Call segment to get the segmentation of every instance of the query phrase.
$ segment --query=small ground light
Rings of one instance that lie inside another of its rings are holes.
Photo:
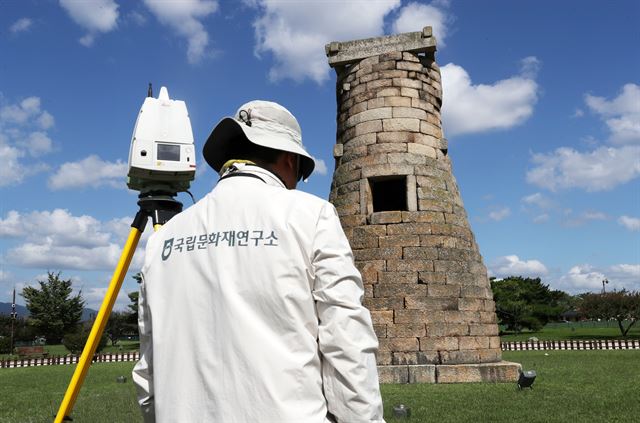
[[[126,383],[127,379],[125,376],[118,376],[116,379],[117,383]]]
[[[527,370],[529,371],[524,371],[520,373],[519,379],[517,384],[519,389],[527,388],[527,387],[532,389],[532,386],[537,375],[535,371],[533,370]]]
[[[411,409],[403,404],[400,404],[393,407],[393,415],[395,418],[406,419],[410,417],[411,413]]]

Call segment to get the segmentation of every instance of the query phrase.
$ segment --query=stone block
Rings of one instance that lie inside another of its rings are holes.
[[[342,157],[343,153],[344,153],[343,144],[335,144],[333,150],[333,154],[334,158],[337,158]]]
[[[433,262],[428,260],[411,260],[403,259],[401,260],[387,260],[387,271],[393,271],[391,272],[399,271],[422,272],[433,272]]]
[[[364,298],[372,298],[374,293],[374,289],[372,284],[365,284],[363,285],[364,291]]]
[[[374,286],[374,298],[381,298],[389,297],[396,298],[402,298],[408,296],[419,296],[421,295],[426,296],[426,286],[417,284],[403,284],[395,283],[383,284],[379,283]],[[399,323],[412,323],[409,321],[397,321],[394,316],[394,322]]]
[[[340,186],[360,179],[361,175],[361,170],[359,169],[351,170],[345,167],[341,166],[334,172],[334,182],[336,186]]]
[[[343,228],[351,228],[356,227],[362,225],[366,223],[366,216],[362,215],[353,215],[349,216],[342,216],[341,221]]]
[[[436,158],[436,150],[432,147],[421,144],[415,143],[409,143],[407,146],[407,150],[409,153],[427,156],[427,157]]]
[[[366,101],[367,107],[367,109],[373,109],[383,107],[385,106],[385,99],[388,97],[384,97],[380,98],[373,98]]]
[[[368,154],[396,153],[406,153],[408,149],[406,143],[382,143],[380,144],[368,145]],[[384,134],[383,132],[378,134]]]
[[[345,146],[349,146],[349,148],[354,148],[374,144],[376,143],[376,133],[367,133],[367,134],[356,136],[345,141]]]
[[[498,336],[493,336],[488,338],[489,340],[489,348],[495,349],[500,348],[500,337]]]
[[[482,286],[478,286],[473,285],[469,286],[462,286],[461,293],[461,297],[470,298],[483,298],[481,299],[489,298],[491,294],[488,287]]]
[[[442,138],[442,131],[441,127],[438,126],[433,124],[426,121],[421,121],[420,128],[420,132],[426,135],[429,135],[435,137],[439,139]]]
[[[480,359],[480,362],[485,363],[491,363],[498,362],[502,360],[502,356],[501,351],[500,349],[489,349],[485,350],[478,350],[479,355]]]
[[[410,107],[392,107],[392,118],[407,118],[422,119],[426,119],[427,113],[423,110]],[[408,98],[404,98],[402,99],[409,100]]]
[[[399,164],[420,165],[424,164],[426,160],[426,156],[421,154],[413,154],[408,152],[406,153],[391,153],[387,154],[387,159],[390,164]]]
[[[432,270],[427,272],[419,272],[418,277],[418,284],[427,284],[431,285],[436,284],[442,284],[446,283],[446,273],[436,272]]]
[[[360,262],[356,261],[355,264],[360,272],[364,283],[373,284],[378,282],[378,271],[384,271],[386,267],[386,264],[384,260],[375,260],[373,261]]]
[[[480,358],[478,350],[459,350],[457,351],[441,351],[440,356],[442,364],[452,364],[475,363],[479,363]]]
[[[382,120],[382,127],[385,132],[397,131],[420,132],[420,120],[415,118],[388,118]],[[375,132],[381,132],[379,130]]]
[[[378,375],[379,383],[390,384],[404,384],[408,383],[409,379],[408,372],[408,366],[404,365],[392,366],[387,365],[383,366],[378,366]]]
[[[406,272],[391,271],[387,272],[378,272],[378,282],[382,284],[417,284],[417,272]]]
[[[484,304],[484,300],[480,299],[468,298],[458,298],[458,309],[465,311],[479,311],[483,310]]]
[[[426,336],[426,328],[424,323],[411,323],[407,324],[397,324],[389,325],[387,329],[387,333],[388,337],[422,337]],[[400,364],[419,364],[417,363],[397,363]]]
[[[407,323],[424,323],[426,324],[443,322],[445,313],[444,311],[411,310],[410,310],[394,310],[394,321],[396,324]],[[417,285],[417,287],[424,287],[424,285]]]
[[[413,175],[408,175],[406,179],[407,193],[407,211],[417,211],[418,208],[417,203],[417,190],[416,177]]]
[[[370,312],[373,324],[393,324],[394,312],[391,310],[370,310]]]
[[[387,225],[387,235],[402,235],[431,234],[431,223],[401,223],[399,224],[391,224]]]
[[[418,108],[426,111],[427,112],[432,113],[436,112],[434,105],[427,101],[423,100],[419,98],[411,98],[411,107],[416,108]]]
[[[406,143],[408,143],[412,136],[412,132],[399,131],[401,132],[381,132],[377,134],[376,142],[380,144],[385,143],[401,143],[406,147]]]
[[[379,340],[379,350],[382,351],[419,351],[418,345],[419,346],[417,337],[404,337],[402,338],[385,338]]]
[[[406,108],[410,108],[412,103],[412,99],[408,97],[395,97],[389,96],[384,98],[384,106],[399,107]],[[404,117],[402,116],[393,116],[396,117]]]
[[[366,298],[362,301],[364,306],[371,311],[392,311],[395,309],[401,309],[404,302],[402,298]],[[391,321],[386,321],[385,319],[385,323],[394,323]]]
[[[469,325],[463,323],[455,324],[438,322],[440,323],[431,323],[426,325],[427,336],[432,337],[449,337],[456,336],[460,337],[469,335]]]
[[[468,324],[466,325],[482,323],[480,319],[480,312],[466,311],[444,311],[444,317],[443,322],[447,323],[460,324]]]
[[[377,351],[376,356],[376,362],[378,366],[392,365],[392,358],[393,360],[392,352],[388,351],[383,352],[381,351]]]
[[[444,248],[439,250],[438,259],[441,260],[467,261],[470,260],[470,256],[471,254],[469,250],[463,250],[452,248]]]
[[[449,236],[441,235],[420,235],[421,246],[428,247],[453,248],[457,247],[457,238]]]
[[[420,350],[444,350],[449,351],[458,349],[458,337],[422,337],[419,341],[420,346]]]
[[[416,260],[436,260],[438,257],[438,251],[436,248],[420,247],[403,247],[403,259]],[[419,244],[419,237],[418,242]]]
[[[391,79],[378,79],[367,82],[366,83],[366,87],[367,91],[374,91],[382,88],[389,87],[390,87],[394,85],[392,81],[394,81]]]
[[[377,338],[385,338],[387,335],[387,325],[385,324],[374,324],[373,327],[375,333]]]
[[[475,382],[517,382],[522,366],[517,363],[503,361],[496,363],[480,363],[452,365],[440,365],[436,367],[436,379],[438,383],[452,383]]]
[[[375,176],[386,176],[409,175],[413,174],[414,167],[410,165],[398,164],[390,164],[385,164],[377,165],[364,168],[362,170],[362,177],[367,178]]]
[[[482,311],[494,312],[495,310],[495,301],[491,299],[487,299],[483,301]]]
[[[452,206],[450,202],[441,200],[431,199],[418,199],[418,209],[422,211],[434,211],[447,212],[451,212]]]
[[[497,336],[499,332],[499,327],[495,324],[473,324],[469,326],[469,335],[474,336]]]
[[[497,324],[497,317],[495,312],[481,312],[483,311],[479,312],[479,321],[475,322],[476,323],[492,323]]]
[[[444,215],[442,212],[420,211],[402,211],[402,222],[407,223],[444,223]]]
[[[368,108],[367,104],[369,104],[365,101],[362,102],[358,103],[357,103],[350,107],[348,111],[347,116],[352,116],[367,110]]]
[[[377,212],[372,214],[370,220],[371,224],[376,225],[388,224],[393,223],[400,223],[402,220],[402,211],[384,211],[382,212]]]
[[[399,87],[389,87],[387,88],[383,88],[376,92],[375,93],[374,97],[380,98],[381,97],[397,97],[401,95],[401,92]]]
[[[401,87],[400,90],[400,95],[405,97],[416,98],[420,98],[419,93],[417,89],[411,88]]]
[[[408,365],[408,383],[436,383],[436,366],[432,364],[423,364],[419,365]]]
[[[404,78],[395,78],[391,81],[393,86],[404,87],[415,89],[422,89],[424,83],[416,79]]]
[[[381,120],[373,120],[359,123],[355,125],[355,136],[371,133],[380,132],[383,128]]]
[[[464,337],[460,337],[459,342],[459,346],[460,350],[468,350],[485,349],[489,349],[489,338],[484,336],[468,336]]]
[[[393,60],[387,60],[389,61],[384,61],[379,63],[372,66],[372,71],[377,71],[392,70],[396,68],[396,62]]]
[[[394,259],[398,259],[402,257],[402,247],[386,247],[384,248],[372,248],[356,250],[353,251],[355,260],[379,260]]]
[[[434,284],[428,284],[428,296],[435,298],[439,298],[444,297],[455,298],[457,299],[460,295],[461,290],[460,285]]]
[[[359,113],[352,115],[348,118],[344,124],[345,128],[351,127],[363,122],[385,119],[392,117],[392,108],[390,107],[382,108],[378,108],[366,110]]]
[[[370,225],[363,226],[359,228],[355,228],[354,230],[354,234],[360,233],[381,236],[385,236],[387,233],[386,225],[376,225],[368,224]]]
[[[446,213],[448,214],[445,214],[446,223],[449,223],[455,225],[462,226],[466,227],[468,225],[467,220],[465,215],[461,215]]]
[[[423,67],[421,63],[416,63],[413,61],[400,61],[396,64],[396,68],[402,70],[413,71],[418,72],[422,72]]]
[[[419,297],[405,297],[404,302],[404,307],[407,309],[440,310],[457,310],[457,299],[453,298],[441,298]]]
[[[393,236],[388,236],[380,237],[379,241],[381,247],[394,246],[420,246],[420,237],[417,235],[395,235]]]
[[[446,272],[444,273],[452,272],[459,273],[468,271],[469,265],[467,262],[446,260],[435,260],[434,263],[434,267],[436,272]]]

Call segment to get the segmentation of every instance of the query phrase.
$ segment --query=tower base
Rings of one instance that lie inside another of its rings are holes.
[[[505,382],[517,382],[521,368],[521,364],[505,361],[491,363],[460,364],[452,365],[396,365],[378,366],[379,383],[405,384],[410,383],[444,383]]]

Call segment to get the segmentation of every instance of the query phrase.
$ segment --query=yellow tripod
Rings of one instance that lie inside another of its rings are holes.
[[[116,299],[142,233],[147,223],[149,217],[151,216],[154,230],[157,230],[172,217],[182,210],[182,204],[174,199],[172,195],[167,195],[163,193],[141,195],[138,204],[140,208],[131,225],[131,230],[111,280],[106,294],[95,320],[84,348],[56,416],[54,422],[59,423],[72,420],[70,415],[87,373],[98,344],[101,338]]]

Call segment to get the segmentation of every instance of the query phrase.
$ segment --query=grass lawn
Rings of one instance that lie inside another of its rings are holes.
[[[409,422],[576,422],[586,421],[607,422],[635,422],[640,413],[640,351],[548,351],[507,352],[503,359],[522,363],[525,369],[535,369],[538,375],[533,390],[518,391],[514,384],[383,385],[382,390],[385,407],[385,417],[389,423],[401,421],[391,417],[393,405],[403,403],[411,408],[412,416]],[[73,370],[73,366],[43,367],[0,370],[0,422],[48,422],[55,413]],[[73,414],[74,420],[78,422],[140,422],[131,376],[132,363],[96,363],[90,369]],[[127,384],[117,384],[115,378],[120,375],[128,376]]]
[[[116,346],[111,346],[111,342],[108,342],[104,349],[100,353],[113,353],[134,351],[138,351],[139,347],[139,341],[119,341]],[[43,350],[47,351],[49,356],[62,356],[66,355],[70,353],[65,346],[61,344],[55,345],[45,345]],[[0,354],[0,359],[19,358],[16,356],[11,356],[7,354]]]
[[[626,338],[622,337],[616,321],[609,321],[607,322],[586,322],[552,323],[548,324],[540,331],[534,332],[528,331],[517,334],[505,334],[500,337],[503,342],[512,341],[525,341],[532,337],[538,338],[540,341],[547,340],[581,340],[640,339],[640,321],[631,327]],[[628,324],[629,323],[625,323],[625,328]]]

